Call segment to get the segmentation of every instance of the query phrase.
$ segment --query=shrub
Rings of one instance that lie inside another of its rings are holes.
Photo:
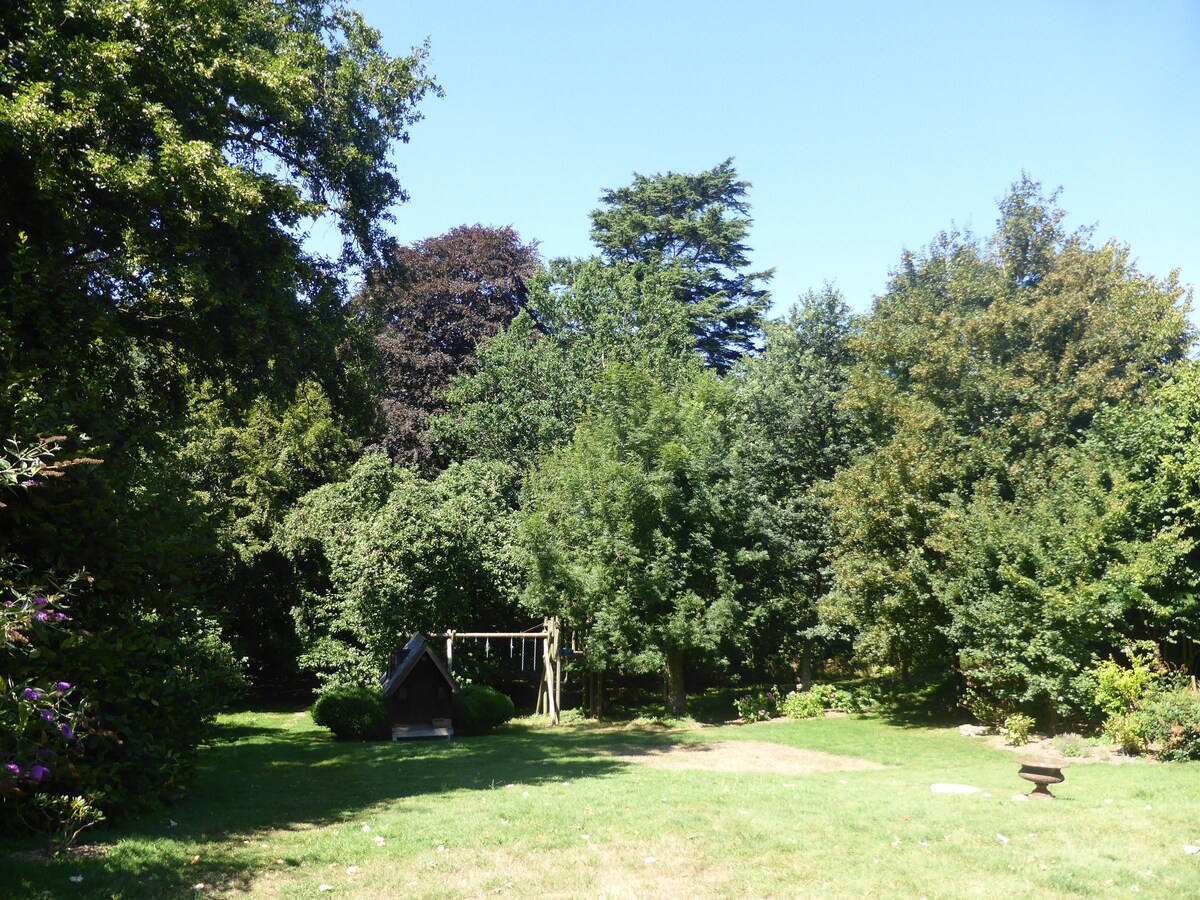
[[[114,819],[180,797],[193,769],[199,743],[207,735],[218,710],[240,683],[240,670],[227,645],[204,624],[189,624],[187,632],[150,614],[133,615],[119,628],[87,630],[64,611],[67,598],[84,579],[71,579],[56,592],[42,596],[10,585],[0,612],[0,711],[0,793],[7,799],[0,809],[0,833],[41,832],[51,836],[56,847],[66,848],[81,829],[102,818]]]
[[[344,684],[333,684],[323,690],[311,710],[312,719],[318,725],[330,729],[337,740],[367,740],[382,739],[388,736],[390,723],[387,704],[381,692],[374,688]]]
[[[1097,663],[1093,669],[1097,685],[1095,699],[1097,705],[1106,717],[1116,716],[1134,709],[1138,703],[1156,681],[1158,674],[1152,667],[1152,657],[1139,655],[1127,650],[1130,666],[1125,667],[1111,659]]]
[[[1148,717],[1140,711],[1135,711],[1119,713],[1108,717],[1104,725],[1104,733],[1124,752],[1131,755],[1138,755],[1145,752],[1151,739],[1152,731]]]
[[[781,708],[782,713],[789,718],[810,718],[819,716],[823,714],[825,707],[820,696],[812,691],[791,691],[784,697]]]
[[[1104,732],[1124,751],[1131,754],[1153,753],[1165,761],[1200,760],[1200,695],[1192,689],[1186,679],[1180,676],[1168,677],[1159,676],[1145,691],[1130,710],[1109,716],[1104,725]]]
[[[1013,746],[1021,746],[1028,743],[1035,723],[1031,717],[1018,713],[1007,716],[1000,731],[1007,743]]]
[[[810,718],[822,715],[827,710],[846,712],[854,712],[860,709],[859,703],[850,691],[831,685],[814,684],[807,690],[801,690],[800,684],[783,699],[780,708],[781,712],[790,718]]]
[[[1161,760],[1172,761],[1200,760],[1200,695],[1181,677],[1163,679],[1149,692],[1139,711],[1147,717],[1147,729],[1150,733],[1149,747]]]
[[[766,690],[749,693],[734,701],[735,708],[742,719],[748,723],[769,720],[777,714],[777,693],[773,690]]]
[[[854,696],[850,691],[831,685],[824,685],[814,683],[810,690],[815,696],[819,697],[824,709],[844,712],[855,712],[857,707]]]
[[[577,709],[569,709],[560,711],[560,724],[567,725],[583,724],[588,721],[588,717],[583,710]]]
[[[475,684],[466,684],[455,694],[454,703],[453,723],[456,734],[468,736],[483,734],[510,720],[516,712],[513,702],[506,694],[488,686]]]

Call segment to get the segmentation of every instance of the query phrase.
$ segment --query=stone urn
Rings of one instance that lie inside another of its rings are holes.
[[[1019,776],[1035,785],[1034,790],[1028,795],[1032,799],[1054,799],[1054,795],[1049,791],[1049,786],[1058,784],[1064,781],[1062,770],[1065,764],[1061,761],[1033,757],[1018,760],[1020,765]]]

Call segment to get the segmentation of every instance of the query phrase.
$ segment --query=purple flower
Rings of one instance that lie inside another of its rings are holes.
[[[48,722],[53,722],[55,719],[55,714],[53,710],[47,709],[42,711],[41,715],[44,720]]]
[[[21,776],[22,771],[19,765],[15,763],[7,763],[4,767],[8,772],[15,776]]]
[[[22,695],[29,701],[37,701],[43,696],[43,692],[37,690],[32,688],[25,688]]]
[[[774,699],[774,696],[772,691],[767,691],[765,697],[766,695],[766,699],[770,700]]]
[[[5,607],[10,607],[14,606],[14,601],[12,600],[7,600],[3,603]]]
[[[71,741],[74,737],[74,732],[68,723],[61,723],[60,729],[64,740]]]
[[[43,610],[40,610],[35,613],[34,617],[39,621],[46,621],[50,619],[50,614]]]
[[[65,692],[71,689],[71,684],[64,681],[59,681],[56,686],[56,690],[60,692]]]
[[[51,614],[51,620],[58,622],[65,621],[69,618],[66,614],[60,611],[58,611]]]
[[[48,602],[47,598],[43,597],[37,597],[33,599],[32,604],[37,607],[42,608],[47,606]]]
[[[30,768],[29,774],[31,779],[36,782],[40,782],[44,777],[50,774],[50,769],[39,764],[36,764]]]

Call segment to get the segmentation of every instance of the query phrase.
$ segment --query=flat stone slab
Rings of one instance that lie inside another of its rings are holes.
[[[941,794],[950,794],[969,795],[983,792],[982,789],[974,786],[950,783],[938,783],[931,786],[931,792]]]

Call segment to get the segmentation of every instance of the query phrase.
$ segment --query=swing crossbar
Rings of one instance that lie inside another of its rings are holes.
[[[448,639],[468,638],[475,639],[481,638],[516,639],[520,638],[537,639],[547,638],[551,635],[547,632],[491,632],[487,633],[479,632],[456,632],[444,632],[440,637]]]

